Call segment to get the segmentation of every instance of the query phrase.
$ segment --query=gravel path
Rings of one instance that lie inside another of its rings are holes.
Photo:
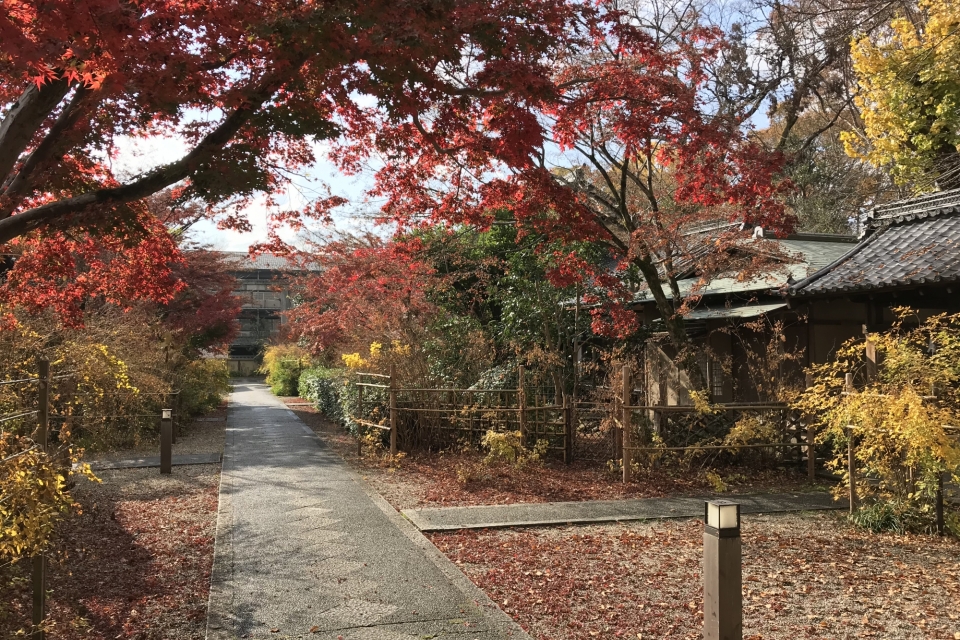
[[[418,532],[377,495],[368,491],[358,477],[262,384],[237,383],[231,398],[221,483],[220,504],[207,640],[234,640],[238,638],[312,638],[336,640],[414,640],[424,638],[458,638],[476,640],[525,637],[522,631],[475,587]]]

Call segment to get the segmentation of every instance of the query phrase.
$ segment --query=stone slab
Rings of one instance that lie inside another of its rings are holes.
[[[418,529],[425,532],[448,531],[464,529],[582,524],[676,518],[703,517],[704,500],[721,498],[741,503],[741,515],[821,510],[848,509],[847,502],[834,501],[826,492],[750,495],[733,495],[727,494],[714,496],[603,501],[537,503],[482,506],[406,509],[401,512]]]
[[[160,467],[160,456],[115,460],[95,460],[87,462],[93,470],[130,469]],[[178,466],[204,464],[219,464],[221,460],[221,453],[177,455],[172,456],[172,466]]]

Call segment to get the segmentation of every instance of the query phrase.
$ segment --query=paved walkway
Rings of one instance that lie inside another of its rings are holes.
[[[208,640],[236,640],[240,638],[304,638],[356,640],[421,640],[425,638],[475,640],[529,638],[430,543],[381,498],[369,491],[333,452],[328,451],[305,425],[261,384],[238,383],[231,395],[221,481],[219,514],[207,633]]]
[[[705,498],[660,498],[629,500],[549,503],[413,509],[402,510],[403,514],[421,531],[446,531],[464,529],[597,523],[658,519],[702,517]],[[773,513],[838,509],[848,509],[847,502],[835,502],[828,493],[811,493],[771,494],[748,496],[727,494],[711,497],[731,500],[741,503],[741,514]]]

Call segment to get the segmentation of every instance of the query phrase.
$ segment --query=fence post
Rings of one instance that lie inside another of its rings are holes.
[[[812,423],[812,416],[801,416],[806,423],[807,457],[807,470],[808,478],[811,483],[815,482],[816,466],[816,454],[815,437],[816,433],[815,428]],[[806,388],[809,389],[813,386],[812,374],[808,373],[805,375]]]
[[[574,429],[574,405],[571,396],[564,394],[563,405],[564,433],[564,463],[569,465],[572,461]]]
[[[360,421],[364,419],[363,397],[363,391],[364,387],[359,386],[362,382],[358,381],[357,385],[358,395],[358,404],[357,417]],[[358,458],[362,458],[362,441],[361,424],[357,423],[356,430],[357,428],[357,454]]]
[[[521,444],[527,447],[527,426],[525,380],[525,366],[518,366],[518,402],[519,428],[521,435]]]
[[[177,441],[177,426],[175,418],[175,410],[171,407],[171,443],[176,445]],[[171,401],[168,406],[174,407],[176,403],[176,394],[172,394]]]
[[[865,353],[866,375],[867,382],[872,382],[876,381],[878,374],[878,364],[876,343],[870,340],[866,324],[863,328],[866,337],[865,346]]]
[[[631,399],[632,384],[629,365],[624,365],[622,371],[622,416],[621,420],[622,432],[622,458],[623,480],[624,483],[630,482],[632,478],[632,420],[632,409],[629,408]]]
[[[160,474],[172,474],[172,409],[162,409],[160,433]]]
[[[938,479],[935,497],[936,531],[939,536],[945,536],[944,505],[944,473],[942,472],[938,474]]]
[[[32,558],[32,590],[33,600],[32,621],[34,629],[31,640],[44,640],[45,636],[42,626],[45,616],[46,579],[47,569],[47,559],[45,554],[41,553]],[[41,358],[38,362],[38,417],[37,442],[46,453],[49,449],[49,421],[51,374],[49,361]]]
[[[848,440],[848,456],[849,500],[849,511],[852,515],[858,509],[858,500],[856,480],[855,447],[853,437],[853,426],[847,426],[845,430]]]
[[[390,377],[389,397],[390,411],[390,450],[391,456],[395,456],[397,452],[397,417],[396,394],[396,380],[395,365],[390,365],[389,373]]]
[[[48,360],[44,359],[38,361],[38,422],[37,443],[46,451],[48,447],[48,440],[50,397],[51,376],[50,371],[50,364]]]

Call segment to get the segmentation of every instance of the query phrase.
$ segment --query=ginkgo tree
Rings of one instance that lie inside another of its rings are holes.
[[[873,500],[867,513],[876,513],[878,508],[925,525],[932,520],[935,494],[944,474],[956,480],[960,472],[960,447],[954,435],[960,418],[960,316],[941,314],[922,319],[908,308],[896,308],[897,319],[889,330],[867,336],[877,349],[877,370],[875,374],[868,373],[862,341],[852,340],[841,346],[832,361],[810,367],[813,383],[794,404],[816,426],[818,442],[834,446],[834,458],[828,461],[830,467],[845,477],[848,472],[848,438],[854,438],[856,464],[871,480],[858,489]],[[857,390],[850,393],[846,379],[847,373],[855,376]],[[951,515],[951,526],[957,527],[956,517]]]
[[[956,70],[960,61],[960,35],[956,32],[960,19],[960,8],[956,3],[944,0],[922,0],[915,11],[905,11],[889,23],[889,30],[859,39],[853,50],[853,62],[859,84],[857,101],[862,113],[863,127],[861,132],[846,132],[845,137],[848,153],[880,167],[888,168],[900,184],[912,184],[917,191],[927,191],[934,187],[953,188],[960,186],[960,78]]]

